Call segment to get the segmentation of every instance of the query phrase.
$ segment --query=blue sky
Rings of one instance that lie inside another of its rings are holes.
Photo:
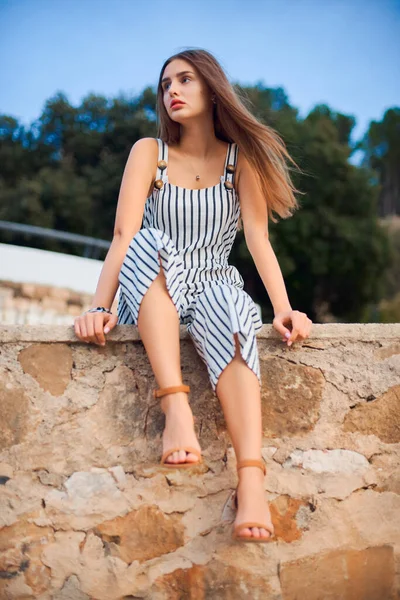
[[[0,0],[0,67],[2,83],[0,90],[0,112],[15,116],[28,125],[39,116],[46,100],[58,91],[63,91],[74,106],[91,91],[111,97],[121,92],[128,94],[139,93],[146,85],[155,85],[161,65],[168,56],[186,46],[202,47],[212,52],[222,64],[230,80],[245,84],[263,83],[269,87],[283,86],[292,104],[305,116],[315,104],[325,102],[333,109],[356,117],[357,124],[352,137],[361,137],[371,119],[380,119],[387,107],[400,105],[400,0],[263,0],[203,0],[195,2],[184,0],[162,1],[122,0]]]

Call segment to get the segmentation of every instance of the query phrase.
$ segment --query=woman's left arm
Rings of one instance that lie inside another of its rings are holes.
[[[295,340],[307,338],[311,330],[312,322],[305,313],[292,309],[290,304],[281,270],[272,246],[269,240],[267,208],[265,198],[261,190],[258,177],[246,159],[239,153],[238,162],[237,185],[242,217],[244,237],[249,251],[271,301],[274,312],[273,326],[280,334],[284,336],[283,341],[287,341],[289,347]],[[292,331],[284,326],[291,323]]]

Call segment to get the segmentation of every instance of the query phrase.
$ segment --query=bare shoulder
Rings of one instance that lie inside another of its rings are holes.
[[[156,138],[146,137],[137,140],[133,145],[130,152],[130,156],[133,154],[138,157],[142,157],[144,162],[153,161],[155,168],[158,155],[158,143]],[[141,159],[137,158],[136,161]]]
[[[155,152],[158,148],[158,143],[156,138],[148,137],[143,137],[145,138],[140,138],[133,144],[132,148],[135,147],[139,147],[143,149],[153,149]]]
[[[145,137],[137,140],[133,145],[129,154],[128,163],[133,161],[135,164],[135,170],[141,172],[142,176],[144,176],[148,183],[147,196],[151,194],[156,175],[158,155],[158,143],[156,138]]]
[[[266,199],[261,186],[259,174],[243,153],[239,151],[237,163],[237,186],[243,224],[244,234],[249,247],[251,243],[252,238],[259,237],[259,232],[268,235],[267,224],[268,220]]]
[[[247,176],[255,175],[256,173],[254,169],[242,151],[239,150],[238,153],[237,164],[236,179],[237,184],[239,184],[242,174],[243,175],[242,179],[246,179],[246,175]]]
[[[133,234],[139,229],[143,215],[144,207],[147,199],[151,194],[155,178],[157,168],[158,146],[157,140],[153,138],[141,138],[134,143],[130,151],[125,167],[120,188],[118,200],[115,224],[114,233],[131,239]]]

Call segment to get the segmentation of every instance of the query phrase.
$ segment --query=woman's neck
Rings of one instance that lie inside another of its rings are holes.
[[[177,144],[177,148],[190,158],[201,160],[206,159],[215,152],[221,143],[215,135],[214,126],[213,121],[205,125],[204,120],[200,123],[192,123],[184,127],[181,125],[181,133],[179,143]]]

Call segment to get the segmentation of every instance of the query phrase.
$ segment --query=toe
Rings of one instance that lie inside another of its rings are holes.
[[[270,532],[264,528],[261,528],[260,531],[261,537],[266,538],[270,537]]]
[[[257,527],[252,527],[251,530],[253,537],[257,538],[261,537],[260,536],[259,528]]]
[[[166,462],[171,463],[176,463],[177,461],[177,452],[173,452],[167,457]]]
[[[179,464],[187,462],[194,463],[199,461],[199,457],[193,453],[187,453],[184,449],[179,451],[175,451],[166,457],[165,462],[175,464]]]
[[[237,534],[238,537],[243,537],[247,538],[252,536],[251,530],[248,528],[239,529],[239,530]]]
[[[177,454],[179,463],[180,462],[185,462],[186,460],[186,451],[184,450],[180,450]]]
[[[199,460],[199,458],[196,454],[192,453],[188,453],[186,457],[186,461],[191,463],[198,462]]]

